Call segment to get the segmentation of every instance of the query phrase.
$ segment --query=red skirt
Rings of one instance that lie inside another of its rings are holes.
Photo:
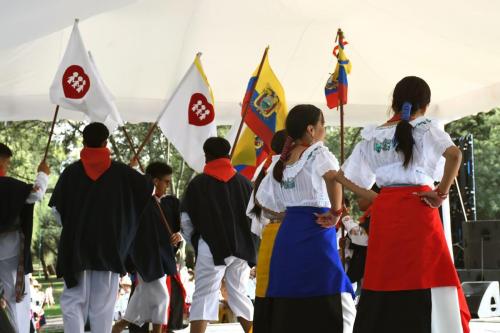
[[[438,209],[431,208],[418,197],[415,192],[432,190],[427,186],[410,186],[406,187],[387,187],[382,189],[372,206],[370,230],[363,289],[374,291],[397,291],[427,289],[439,287],[455,286],[457,289],[462,320],[465,325],[470,317],[466,301],[462,291],[460,282],[445,239],[443,228]]]

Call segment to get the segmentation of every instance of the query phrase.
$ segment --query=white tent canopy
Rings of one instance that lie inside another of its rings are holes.
[[[80,18],[80,29],[87,48],[91,50],[105,82],[115,96],[118,107],[125,120],[133,122],[154,121],[198,51],[203,52],[202,62],[214,92],[218,124],[232,124],[237,118],[248,79],[260,60],[265,47],[270,44],[270,62],[284,87],[289,107],[299,103],[312,103],[326,110],[323,87],[335,63],[332,52],[336,30],[341,26],[349,43],[345,50],[354,65],[349,80],[349,103],[346,107],[346,124],[356,126],[385,119],[393,87],[405,75],[421,75],[430,85],[433,93],[430,115],[448,121],[500,105],[500,19],[500,2],[488,0],[469,2],[452,0],[432,1],[365,0],[361,1],[317,0],[256,0],[252,1],[164,0],[84,0],[2,1],[0,13],[0,120],[51,119],[53,112],[48,96],[49,87],[67,43],[74,17]],[[328,124],[338,123],[337,111],[327,111]],[[63,116],[80,120],[81,113],[64,110]]]

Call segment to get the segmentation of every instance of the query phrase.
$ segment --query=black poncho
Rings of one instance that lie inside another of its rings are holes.
[[[33,225],[33,210],[34,204],[27,204],[26,200],[33,188],[33,184],[28,184],[10,177],[0,177],[0,233],[8,232],[12,231],[19,230],[24,234],[24,273],[27,274],[33,272],[31,252],[31,244]]]
[[[117,273],[126,273],[125,261],[132,242],[139,226],[140,216],[152,195],[153,185],[150,180],[125,164],[113,161],[110,167],[95,181],[89,178],[85,172],[81,161],[77,161],[66,168],[59,178],[48,206],[55,207],[61,216],[62,227],[57,264],[57,275],[64,278],[66,285],[70,288],[77,285],[77,273],[86,270],[109,271]]]
[[[177,274],[175,255],[177,248],[170,244],[170,239],[171,235],[163,223],[154,197],[151,197],[141,218],[140,225],[130,251],[131,266],[129,269],[136,270],[141,276],[144,281],[150,282],[160,278],[165,275],[173,275]],[[160,204],[164,214],[172,232],[176,233],[180,231],[180,213],[179,200],[173,196],[168,196],[161,199]]]
[[[256,263],[256,252],[250,229],[251,222],[246,214],[246,210],[252,190],[252,185],[247,179],[239,174],[235,174],[227,183],[206,174],[200,174],[191,181],[186,190],[182,204],[182,211],[187,212],[195,228],[192,238],[192,242],[196,250],[200,235],[208,245],[213,256],[215,265],[225,265],[224,258],[234,256],[247,261],[251,267]]]

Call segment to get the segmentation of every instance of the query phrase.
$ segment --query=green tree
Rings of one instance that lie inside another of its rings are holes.
[[[474,140],[474,159],[475,169],[476,191],[477,219],[483,220],[490,219],[500,219],[500,193],[498,190],[500,187],[500,178],[499,174],[500,166],[500,109],[494,109],[489,112],[463,118],[459,120],[452,122],[446,126],[446,130],[453,137],[461,137],[469,134],[473,134]]]

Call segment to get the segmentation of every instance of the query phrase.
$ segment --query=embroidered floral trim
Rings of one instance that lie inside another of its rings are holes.
[[[393,139],[389,140],[390,139],[385,139],[382,141],[375,140],[374,143],[374,150],[378,153],[379,153],[383,150],[384,151],[388,151],[394,148],[395,148],[394,141]]]
[[[363,139],[367,140],[376,139],[381,142],[382,142],[386,139],[391,141],[394,136],[396,125],[385,126],[369,125],[362,130],[361,135]],[[411,125],[422,134],[428,131],[431,126],[435,126],[432,120],[428,118],[420,117],[410,122]]]
[[[307,162],[315,157],[317,153],[323,149],[328,149],[320,142],[318,142],[305,150],[304,155],[297,161],[291,164],[286,166],[285,172],[286,172],[288,178],[293,177],[295,177],[303,168],[306,163]]]
[[[296,185],[295,180],[294,178],[286,178],[288,179],[283,179],[281,183],[281,187],[284,189],[291,189],[295,188]]]

